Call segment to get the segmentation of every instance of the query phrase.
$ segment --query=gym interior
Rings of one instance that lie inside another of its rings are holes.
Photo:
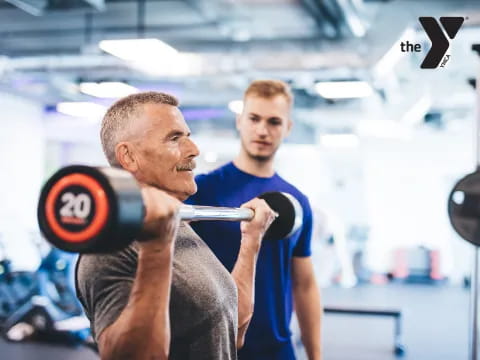
[[[95,360],[100,358],[85,315],[75,293],[74,269],[78,255],[55,248],[40,231],[37,207],[42,186],[59,169],[69,165],[108,166],[99,137],[102,119],[109,106],[120,98],[137,92],[156,91],[174,95],[200,153],[196,159],[195,174],[206,173],[233,160],[242,146],[234,119],[242,113],[244,91],[253,80],[276,79],[288,83],[294,96],[293,128],[275,155],[275,171],[308,197],[313,213],[312,252],[311,256],[322,302],[321,351],[325,360],[447,360],[478,359],[478,237],[480,180],[475,177],[479,162],[480,94],[475,88],[480,71],[480,1],[474,0],[7,0],[0,2],[0,200],[0,358],[5,359]],[[297,360],[308,359],[295,313],[290,326]]]

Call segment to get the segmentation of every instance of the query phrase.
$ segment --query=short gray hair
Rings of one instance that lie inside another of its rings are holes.
[[[130,95],[123,98],[114,103],[107,111],[102,121],[100,135],[103,149],[108,161],[111,166],[119,166],[115,153],[115,148],[118,143],[124,139],[126,135],[125,128],[127,128],[131,119],[140,114],[143,109],[143,105],[148,104],[165,104],[177,107],[179,103],[176,97],[165,93],[150,91],[152,92],[143,92]]]

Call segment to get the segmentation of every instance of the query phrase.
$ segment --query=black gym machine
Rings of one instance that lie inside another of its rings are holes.
[[[13,270],[12,264],[5,251],[0,262],[1,273],[0,278],[0,298],[1,312],[0,325],[2,337],[8,341],[17,342],[29,340],[35,340],[73,345],[86,343],[90,345],[90,332],[88,319],[84,316],[81,306],[77,299],[73,285],[73,276],[74,256],[49,246],[36,271],[17,271]]]

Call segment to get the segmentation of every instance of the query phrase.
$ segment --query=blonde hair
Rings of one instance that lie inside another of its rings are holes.
[[[143,105],[148,104],[165,104],[177,107],[179,104],[178,100],[174,96],[164,93],[151,91],[133,94],[123,98],[114,103],[107,111],[102,121],[100,134],[102,146],[104,152],[110,165],[115,166],[119,166],[115,153],[115,148],[118,143],[126,138],[129,132],[125,131],[132,119],[140,114],[143,109]]]
[[[252,82],[246,90],[244,94],[244,100],[249,96],[256,96],[268,99],[281,95],[285,97],[290,105],[293,105],[294,97],[290,87],[287,83],[279,80],[257,80]]]

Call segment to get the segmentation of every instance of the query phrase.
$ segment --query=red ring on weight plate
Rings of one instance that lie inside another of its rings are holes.
[[[47,222],[54,234],[66,242],[77,243],[86,241],[96,236],[101,232],[107,221],[109,210],[109,203],[104,189],[99,182],[90,176],[79,173],[73,173],[62,178],[52,186],[46,198],[45,211]],[[96,211],[90,225],[80,232],[71,232],[62,227],[58,222],[55,216],[55,202],[59,194],[67,187],[74,185],[78,185],[84,187],[89,190],[94,200]]]

